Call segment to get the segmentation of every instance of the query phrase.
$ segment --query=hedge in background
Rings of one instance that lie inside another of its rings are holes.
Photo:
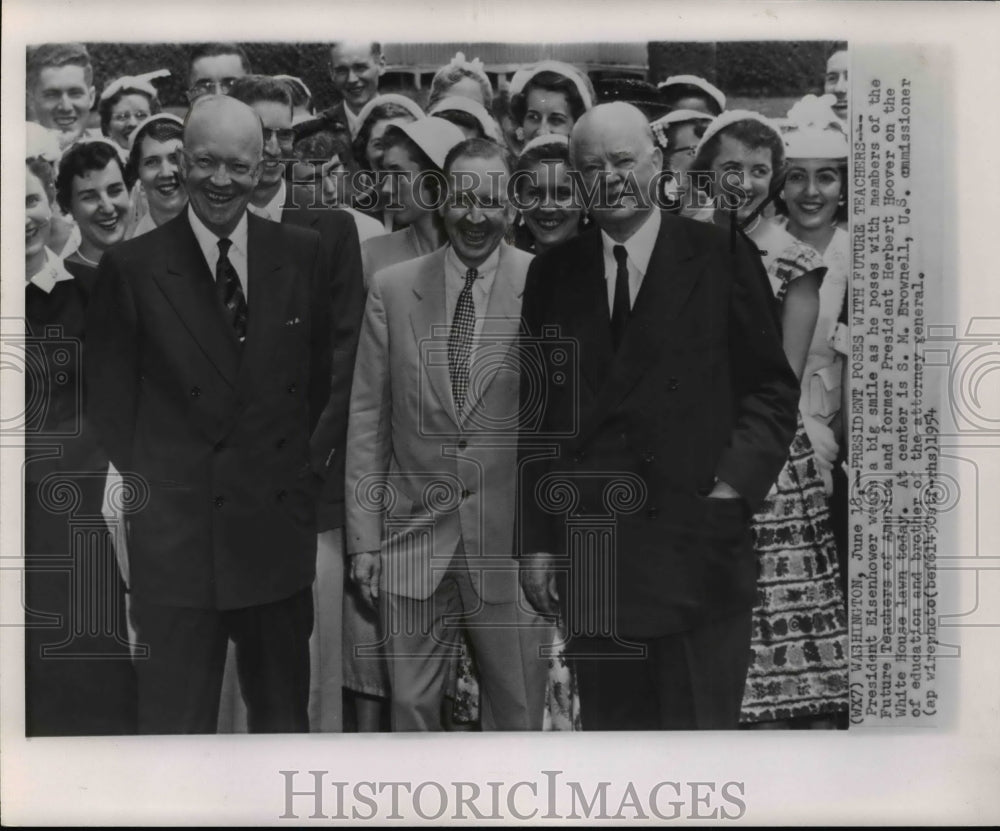
[[[821,92],[827,57],[835,42],[821,41],[795,42],[765,41],[744,42],[674,43],[658,42],[649,44],[649,75],[654,84],[674,74],[693,74],[702,76],[716,85],[728,95],[736,97],[800,97],[808,93]]]
[[[797,97],[821,90],[826,58],[833,42],[714,42],[649,43],[649,77],[654,83],[674,74],[698,74],[713,82],[729,95],[750,97],[773,96]],[[164,68],[171,70],[171,77],[158,82],[162,103],[168,107],[186,107],[188,44],[144,44],[88,43],[95,69],[95,84],[99,93],[108,82],[120,76]],[[318,106],[329,106],[335,98],[327,73],[328,43],[243,43],[255,72],[266,74],[291,74],[302,78],[312,91]]]
[[[144,72],[162,68],[170,70],[172,77],[157,81],[162,104],[168,107],[185,107],[187,103],[185,93],[187,86],[187,58],[192,44],[146,44],[88,43],[95,71],[95,85],[99,94],[108,82],[124,75]],[[310,88],[316,100],[322,105],[333,103],[334,95],[327,74],[328,44],[316,43],[243,43],[254,71],[263,74],[291,74],[302,78]]]

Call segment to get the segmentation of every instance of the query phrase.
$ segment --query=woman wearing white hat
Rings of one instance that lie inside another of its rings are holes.
[[[554,134],[569,135],[576,121],[593,107],[596,99],[592,85],[585,74],[572,65],[558,61],[544,61],[532,67],[520,70],[513,77],[510,84],[510,111],[519,128],[518,139],[526,143],[537,135]]]
[[[178,215],[187,204],[187,194],[179,178],[179,157],[183,147],[183,128],[181,119],[169,113],[161,113],[148,119],[131,136],[127,167],[137,184],[133,194],[133,202],[136,206],[143,205],[146,211],[136,222],[129,237],[135,237],[152,230]]]
[[[353,136],[352,150],[362,175],[357,178],[355,189],[355,207],[367,214],[383,219],[378,192],[375,182],[382,167],[383,148],[382,139],[386,128],[391,125],[411,122],[426,116],[420,107],[410,99],[402,95],[390,93],[376,96],[364,106],[358,114],[357,131]]]
[[[473,101],[488,109],[492,105],[493,95],[492,85],[481,60],[477,58],[466,60],[464,53],[458,51],[448,64],[437,71],[432,79],[428,104],[429,110],[433,108],[438,101],[450,97],[463,97]]]
[[[753,613],[752,656],[740,720],[763,727],[788,726],[793,719],[807,720],[810,726],[831,726],[831,717],[847,710],[846,607],[840,581],[837,552],[830,522],[828,498],[811,442],[800,418],[787,461],[751,526],[759,563],[758,600]],[[730,111],[713,120],[702,137],[692,169],[711,171],[715,177],[710,195],[715,199],[714,222],[744,226],[757,247],[780,308],[784,350],[792,368],[801,380],[819,312],[819,287],[827,268],[819,253],[761,214],[775,181],[783,174],[785,158],[784,142],[777,126],[756,112]]]
[[[365,241],[362,246],[362,260],[366,286],[376,272],[395,264],[430,253],[444,245],[447,240],[436,206],[441,193],[442,169],[447,153],[465,138],[461,130],[452,123],[438,117],[426,117],[416,121],[389,125],[383,135],[382,179],[381,190],[386,213],[401,230]]]
[[[699,142],[709,123],[713,120],[712,116],[697,110],[680,109],[668,113],[650,124],[657,145],[662,151],[664,169],[672,174],[672,209],[686,216],[693,216],[706,205],[703,195],[692,187],[688,172],[691,168]]]
[[[467,138],[486,138],[503,145],[503,135],[499,125],[486,108],[470,98],[459,96],[450,96],[440,99],[428,108],[428,115],[436,116],[450,122],[459,128]]]
[[[664,103],[673,110],[696,110],[714,117],[722,113],[726,106],[726,96],[718,88],[701,77],[687,74],[668,77],[665,81],[659,83],[657,88]]]
[[[128,150],[130,134],[147,119],[161,111],[157,91],[151,81],[171,75],[168,70],[163,69],[135,76],[127,76],[116,79],[107,85],[102,92],[99,101],[99,112],[102,133],[117,144],[121,148],[123,153]]]
[[[832,469],[839,451],[836,424],[839,415],[843,357],[834,349],[832,340],[846,292],[849,267],[849,240],[847,232],[839,225],[847,219],[847,173],[848,139],[833,108],[834,97],[826,94],[820,98],[810,95],[794,106],[787,116],[792,127],[785,135],[788,163],[778,205],[779,212],[788,217],[785,228],[795,238],[808,244],[822,255],[827,271],[819,292],[819,311],[814,334],[810,344],[803,374],[800,408],[828,493],[832,492]]]

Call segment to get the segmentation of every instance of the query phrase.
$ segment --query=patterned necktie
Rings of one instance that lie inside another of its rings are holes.
[[[237,272],[228,257],[228,252],[232,244],[230,239],[224,238],[219,240],[218,245],[220,254],[216,267],[216,286],[217,292],[226,310],[227,316],[241,344],[245,341],[247,326],[248,311],[247,304]]]
[[[475,326],[475,310],[472,295],[472,285],[479,275],[476,269],[471,268],[466,271],[465,283],[458,298],[448,340],[448,355],[449,371],[453,396],[457,411],[461,413],[464,407],[469,383],[469,363]]]
[[[614,256],[617,262],[617,269],[611,317],[612,336],[615,350],[619,348],[623,337],[630,313],[629,284],[629,278],[627,264],[627,251],[623,245],[615,245],[613,249]]]

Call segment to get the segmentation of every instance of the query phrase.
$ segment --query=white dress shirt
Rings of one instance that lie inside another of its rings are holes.
[[[260,217],[280,223],[282,218],[286,196],[286,185],[284,180],[281,180],[278,189],[273,197],[266,205],[258,207],[251,203],[248,208],[251,212]]]
[[[629,306],[633,306],[646,272],[659,232],[661,223],[660,212],[654,209],[640,228],[625,243],[617,243],[605,231],[601,232],[603,247],[609,316],[613,313],[614,297],[618,266],[614,254],[614,247],[619,244],[624,245],[627,253],[627,266],[629,277]]]
[[[347,122],[347,125],[352,139],[356,138],[361,126],[359,118],[357,114],[353,113],[349,106],[345,102],[343,107]]]
[[[247,303],[249,302],[248,291],[248,267],[247,262],[248,224],[245,210],[229,239],[232,243],[227,256],[236,271]],[[187,209],[190,224],[214,280],[220,254],[218,244],[220,237],[206,227],[189,205]]]
[[[481,332],[497,270],[499,261],[499,246],[490,255],[477,269],[479,276],[473,283],[472,296],[475,312],[475,336]],[[448,329],[450,331],[459,296],[464,287],[468,268],[459,258],[450,244],[445,255],[445,299]]]

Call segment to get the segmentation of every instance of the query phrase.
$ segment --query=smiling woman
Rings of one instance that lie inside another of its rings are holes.
[[[127,169],[132,177],[137,179],[148,210],[133,229],[131,236],[137,236],[155,228],[177,215],[187,203],[187,195],[179,179],[179,168],[183,129],[181,119],[169,114],[160,114],[150,118],[132,136]]]
[[[102,133],[121,147],[123,151],[129,148],[131,134],[147,119],[161,110],[156,88],[151,83],[153,79],[169,76],[169,70],[158,70],[138,76],[129,76],[117,79],[106,86],[100,97],[99,109]]]
[[[66,259],[67,267],[73,266],[82,272],[76,275],[85,282],[94,275],[100,258],[107,249],[124,239],[130,205],[129,192],[131,180],[123,165],[116,146],[104,139],[76,144],[64,153],[60,161],[56,187],[59,206],[77,222],[81,236],[80,248]]]
[[[573,187],[569,172],[569,145],[566,136],[537,136],[526,145],[518,159],[515,171],[517,199],[523,222],[517,229],[516,238],[517,247],[537,254],[547,250],[555,245],[576,235],[581,229],[584,213]]]

